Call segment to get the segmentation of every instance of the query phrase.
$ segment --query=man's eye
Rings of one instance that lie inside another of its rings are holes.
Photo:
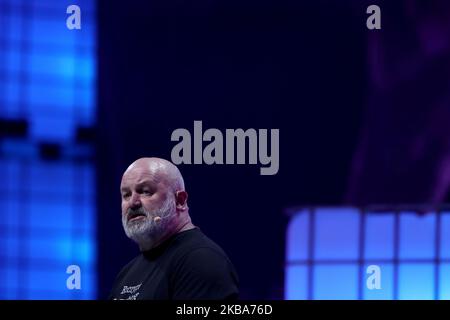
[[[143,190],[143,194],[149,195],[153,194],[148,190]]]
[[[130,197],[130,193],[124,193],[124,194],[121,196],[125,199]]]

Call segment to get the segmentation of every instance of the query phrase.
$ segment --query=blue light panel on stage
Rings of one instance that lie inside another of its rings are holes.
[[[292,218],[287,231],[286,265],[285,274],[285,299],[450,299],[450,279],[448,275],[450,271],[450,212],[445,211],[420,214],[414,211],[389,211],[365,212],[357,208],[309,208],[298,211]],[[373,271],[368,270],[368,266],[378,266],[380,273],[380,288],[370,287]]]
[[[91,159],[77,159],[69,156],[44,159],[38,151],[41,143],[61,145],[69,154],[77,148],[76,132],[78,127],[91,127],[95,124],[96,60],[95,1],[79,0],[68,2],[53,0],[0,0],[0,79],[0,117],[2,121],[24,121],[28,128],[25,136],[4,138],[0,142],[0,275],[0,299],[95,299],[97,294],[96,281],[96,239],[95,168]],[[69,30],[66,26],[67,6],[77,4],[81,10],[81,30]],[[69,290],[66,283],[71,274],[65,272],[70,265],[80,266],[80,289]]]

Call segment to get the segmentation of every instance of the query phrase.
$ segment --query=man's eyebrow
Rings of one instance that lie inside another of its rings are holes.
[[[136,187],[141,187],[145,185],[147,185],[154,186],[155,184],[155,182],[148,179],[147,179],[145,180],[144,180],[136,184]]]
[[[149,179],[145,179],[136,184],[135,187],[140,188],[147,185],[151,187],[152,188],[154,188],[157,183],[157,182],[154,181]],[[123,186],[120,188],[120,192],[130,191],[128,190],[132,189],[128,186]]]

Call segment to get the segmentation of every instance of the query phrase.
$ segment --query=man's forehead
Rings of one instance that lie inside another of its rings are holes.
[[[159,180],[156,173],[152,170],[139,168],[129,168],[124,174],[122,178],[121,185],[121,187],[126,187],[126,186],[138,184],[146,182],[155,183],[155,184],[159,182]]]

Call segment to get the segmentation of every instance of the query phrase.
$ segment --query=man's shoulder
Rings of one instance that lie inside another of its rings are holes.
[[[186,234],[180,235],[176,240],[174,246],[177,250],[177,256],[180,258],[184,257],[187,255],[194,253],[198,255],[219,255],[223,257],[228,259],[223,249],[215,242],[208,237],[197,227],[193,228],[183,232]]]
[[[210,270],[230,270],[234,271],[234,267],[224,250],[216,243],[204,234],[198,227],[195,231],[193,228],[189,236],[189,241],[187,238],[179,239],[180,243],[173,257],[172,271],[176,272],[182,270],[198,270],[207,271],[203,268]]]
[[[201,233],[197,233],[195,241],[186,241],[187,245],[181,248],[173,261],[172,267],[169,273],[169,282],[173,292],[173,299],[235,299],[238,295],[238,277],[235,268],[223,250],[213,241]]]

